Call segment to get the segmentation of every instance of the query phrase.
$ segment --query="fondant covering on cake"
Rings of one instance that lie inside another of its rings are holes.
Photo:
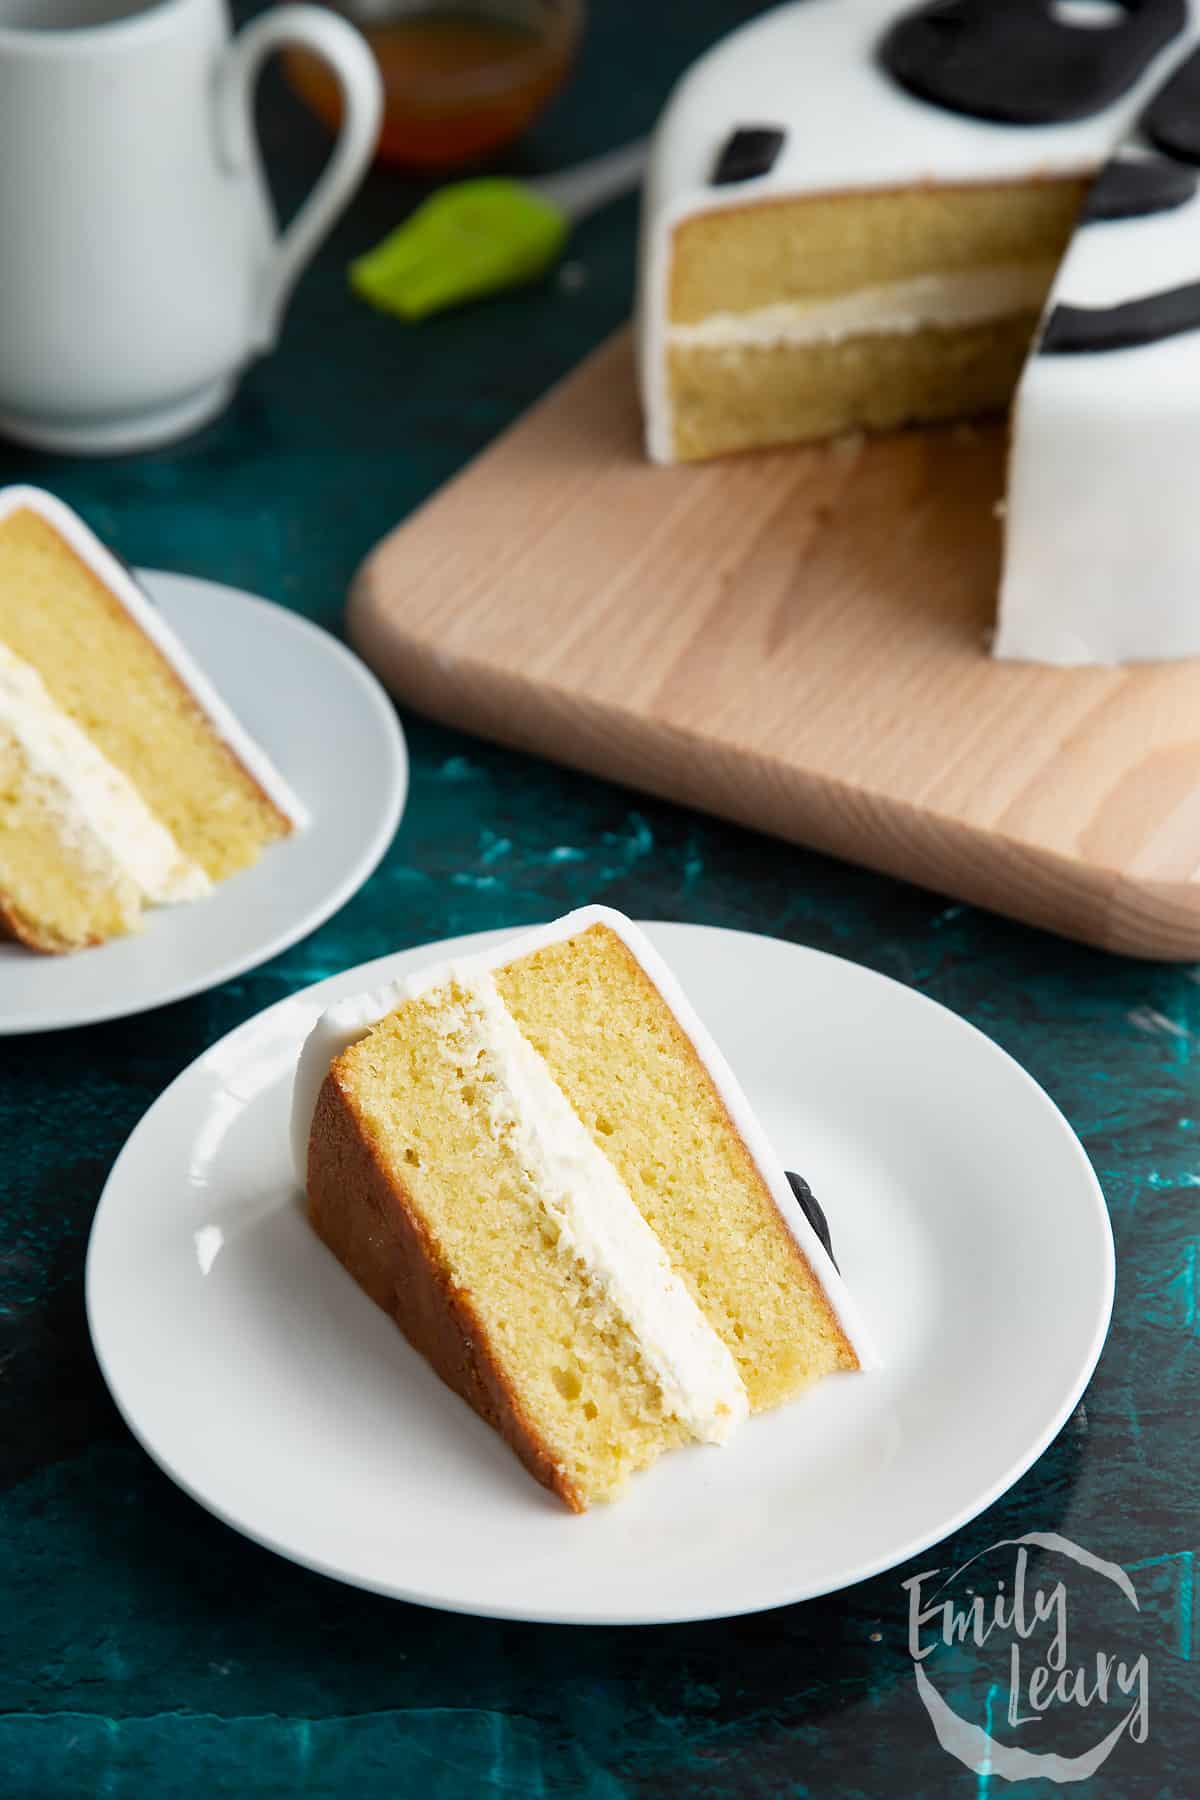
[[[1038,349],[1025,365],[1014,406],[1006,511],[1005,554],[994,652],[998,656],[1064,665],[1113,663],[1200,655],[1200,520],[1197,516],[1195,474],[1200,451],[1200,198],[1191,168],[1152,150],[1141,118],[1095,183],[1100,203],[1085,214],[1056,276]],[[1104,205],[1104,193],[1130,189],[1137,172],[1152,200],[1171,191],[1177,203],[1116,211]],[[1190,70],[1200,74],[1200,52],[1170,76],[1173,86]]]

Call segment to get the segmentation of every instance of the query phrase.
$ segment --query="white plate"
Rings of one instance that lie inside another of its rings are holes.
[[[290,1173],[287,1127],[291,1077],[300,1042],[317,1011],[337,998],[505,934],[493,933],[383,958],[275,1005],[225,1038],[176,1080],[139,1124],[111,1172],[92,1231],[85,1282],[92,1339],[109,1387],[132,1430],[172,1478],[219,1517],[287,1558],[367,1589],[452,1610],[552,1622],[658,1623],[750,1612],[835,1590],[911,1557],[986,1507],[1033,1462],[1069,1416],[1097,1360],[1111,1311],[1113,1243],[1104,1200],[1081,1146],[1046,1094],[1009,1057],[960,1019],[905,987],[842,960],[770,939],[693,925],[648,927],[726,1051],[787,1164],[805,1174],[826,1207],[841,1268],[875,1335],[885,1366],[872,1374],[834,1377],[787,1407],[748,1422],[727,1448],[686,1448],[635,1479],[619,1504],[572,1517],[533,1482],[500,1440],[442,1384],[311,1233]]]
[[[239,718],[271,757],[311,813],[309,828],[268,850],[253,868],[233,877],[200,903],[150,910],[141,933],[70,955],[49,957],[0,941],[0,1034],[49,1030],[131,1015],[202,991],[254,967],[293,944],[331,916],[373,872],[392,840],[403,810],[408,780],[406,745],[393,707],[373,675],[332,636],[293,612],[231,588],[181,575],[142,570],[137,577]]]

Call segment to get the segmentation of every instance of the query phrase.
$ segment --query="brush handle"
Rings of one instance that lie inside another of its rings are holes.
[[[642,139],[529,185],[540,197],[561,210],[572,223],[576,223],[593,212],[638,186],[645,168],[648,150],[648,140]]]

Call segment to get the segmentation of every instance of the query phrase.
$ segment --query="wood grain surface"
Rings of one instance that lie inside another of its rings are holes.
[[[351,638],[398,698],[437,718],[1123,953],[1168,960],[1200,957],[1200,661],[1078,671],[992,662],[986,651],[997,583],[1004,438],[1000,426],[944,428],[662,470],[643,460],[628,334],[610,341],[376,549],[357,576],[348,611]]]

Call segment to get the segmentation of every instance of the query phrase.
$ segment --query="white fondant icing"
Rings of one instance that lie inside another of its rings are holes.
[[[621,913],[603,906],[581,908],[547,925],[519,935],[455,966],[487,972],[603,922],[622,939],[664,998],[712,1079],[732,1122],[746,1144],[784,1222],[806,1256],[864,1370],[878,1361],[862,1320],[834,1264],[792,1195],[785,1173],[730,1066],[685,995],[673,973],[642,930]],[[322,1013],[301,1050],[293,1095],[292,1142],[294,1165],[301,1188],[306,1185],[309,1136],[317,1098],[332,1061],[404,1000],[447,981],[451,965],[441,964],[339,1003]]]
[[[1200,520],[1197,515],[1196,470],[1200,450],[1196,398],[1200,390],[1200,333],[1106,355],[1103,380],[1095,379],[1095,355],[1031,358],[1019,391],[1010,461],[1004,568],[994,654],[1000,658],[1066,665],[1098,665],[1200,655]]]
[[[124,566],[68,506],[44,490],[22,485],[0,489],[0,524],[13,512],[26,508],[39,514],[94,572],[135,623],[161,653],[207,717],[214,730],[275,806],[300,830],[308,823],[308,811],[258,744],[251,737]]]
[[[1030,356],[1018,386],[1012,425],[1004,563],[994,653],[999,658],[1067,665],[1098,665],[1200,655],[1200,524],[1196,496],[1196,470],[1200,455],[1200,331],[1116,351]],[[1200,192],[1179,208],[1151,216],[1083,224],[1073,237],[1047,302],[1047,318],[1056,305],[1107,308],[1200,280]]]
[[[185,856],[167,828],[155,818],[130,780],[105,757],[85,732],[54,702],[38,672],[0,642],[0,735],[9,734],[15,743],[36,790],[39,808],[51,819],[65,847],[107,884],[119,888],[124,880],[145,900],[162,904],[196,898],[212,890],[205,871]],[[126,923],[134,924],[140,907],[126,908]]]
[[[720,312],[696,323],[668,325],[666,343],[683,347],[729,348],[762,347],[778,344],[835,343],[864,333],[907,334],[926,328],[970,324],[1041,309],[1055,272],[1053,263],[1036,262],[990,267],[942,276],[926,276],[851,292],[827,301],[797,301],[776,303],[742,313]]]

